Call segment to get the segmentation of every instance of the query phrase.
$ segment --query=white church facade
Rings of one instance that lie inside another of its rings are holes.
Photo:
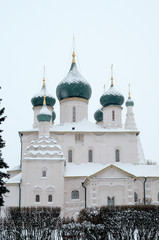
[[[111,87],[100,97],[101,108],[96,111],[94,115],[96,122],[92,124],[88,119],[88,108],[92,90],[90,84],[82,77],[77,68],[75,60],[75,54],[73,51],[73,58],[70,70],[67,75],[58,85],[56,90],[56,94],[60,104],[60,124],[54,125],[55,115],[54,110],[55,98],[48,93],[45,83],[45,77],[43,80],[43,85],[41,91],[32,98],[34,116],[33,129],[28,131],[22,131],[19,133],[21,141],[22,157],[20,165],[14,169],[10,169],[10,178],[6,184],[10,192],[5,195],[5,206],[21,206],[19,207],[40,206],[61,207],[61,216],[75,216],[79,211],[85,207],[95,207],[105,205],[111,206],[116,205],[151,204],[159,204],[159,165],[146,165],[143,152],[140,141],[139,134],[135,121],[133,110],[134,103],[130,96],[130,91],[126,104],[127,112],[124,125],[122,122],[122,106],[124,102],[124,97],[114,86],[113,76],[111,76]]]

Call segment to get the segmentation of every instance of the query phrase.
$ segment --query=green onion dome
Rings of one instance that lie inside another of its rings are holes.
[[[45,122],[50,122],[52,117],[52,115],[50,111],[48,109],[46,105],[45,96],[44,98],[44,104],[41,109],[38,115],[37,116],[38,121],[40,122],[47,121]]]
[[[82,98],[88,100],[90,99],[92,91],[91,88],[90,84],[85,80],[79,72],[76,65],[75,58],[75,54],[73,51],[73,59],[71,67],[69,72],[65,78],[59,83],[56,89],[56,94],[59,101],[63,100],[63,99],[75,97]]]
[[[103,111],[100,109],[99,109],[94,113],[94,117],[96,121],[97,122],[99,122],[103,121]]]
[[[56,118],[56,114],[53,110],[52,115],[52,121],[53,123]]]
[[[107,91],[101,96],[100,101],[101,105],[104,107],[112,105],[117,105],[121,106],[124,102],[124,98],[123,96],[119,91],[115,89],[113,85],[111,85],[111,86],[108,91]]]
[[[134,102],[131,98],[130,95],[130,91],[129,89],[129,94],[128,99],[125,104],[127,108],[128,107],[130,106],[133,107],[134,106]]]
[[[38,94],[34,95],[34,96],[31,100],[32,104],[35,108],[37,106],[42,106],[43,104],[44,95],[45,95],[46,103],[47,106],[54,106],[55,102],[56,102],[55,98],[48,93],[46,89],[45,82],[45,78],[43,78],[43,85],[41,90]]]

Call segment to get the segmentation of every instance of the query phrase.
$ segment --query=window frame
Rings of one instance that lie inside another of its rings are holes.
[[[118,148],[116,149],[115,150],[115,162],[120,162],[120,149]]]
[[[47,176],[47,174],[46,170],[42,170],[42,178],[46,178]],[[44,175],[44,173],[45,173],[45,174]]]
[[[115,205],[115,197],[112,197],[112,198],[108,196],[107,199],[107,203],[108,207],[114,207]]]
[[[68,162],[72,162],[73,158],[73,153],[72,149],[69,149],[68,152]]]
[[[71,199],[74,200],[79,200],[79,191],[77,190],[72,190],[71,195]]]
[[[116,111],[112,110],[112,121],[115,121],[115,112]]]
[[[53,198],[52,194],[49,194],[48,197],[48,203],[52,203],[53,202]]]
[[[41,195],[37,194],[35,196],[35,201],[36,203],[40,203],[40,196]]]
[[[88,162],[93,162],[93,151],[94,150],[90,149],[88,151]]]
[[[75,122],[76,122],[76,108],[77,107],[73,106],[72,111],[72,121]]]
[[[134,192],[134,202],[137,203],[138,201],[138,193],[136,192]]]

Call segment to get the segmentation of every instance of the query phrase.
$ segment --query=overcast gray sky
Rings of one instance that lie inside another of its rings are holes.
[[[57,84],[62,80],[67,73],[71,62],[72,46],[72,39],[74,33],[76,45],[79,68],[83,76],[88,80],[92,87],[92,95],[89,105],[89,120],[94,121],[93,114],[100,105],[99,99],[103,92],[103,87],[106,83],[106,90],[110,85],[110,69],[112,62],[114,65],[114,85],[122,92],[126,100],[128,93],[128,84],[131,83],[131,95],[135,103],[134,109],[135,117],[138,128],[141,132],[140,136],[146,159],[148,159],[159,162],[159,109],[158,105],[159,73],[159,1],[157,0],[90,0],[21,0],[0,0],[0,86],[2,87],[0,94],[3,100],[2,104],[6,109],[5,113],[8,117],[1,127],[4,129],[3,137],[7,143],[3,153],[6,162],[11,166],[18,164],[20,157],[20,140],[18,135],[18,131],[31,129],[33,122],[33,112],[30,100],[36,93],[40,91],[42,85],[43,69],[44,64],[46,68],[46,78],[47,90],[55,96]],[[57,99],[55,109],[57,115],[59,115],[59,104]],[[123,108],[123,124],[125,120],[126,108],[124,103]],[[59,122],[59,116],[57,116],[56,124]]]

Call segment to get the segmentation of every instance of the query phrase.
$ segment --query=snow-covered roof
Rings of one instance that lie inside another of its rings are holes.
[[[22,174],[20,173],[15,176],[11,178],[6,181],[6,184],[11,184],[20,183],[22,178]]]
[[[21,169],[20,165],[16,165],[15,167],[12,167],[7,170],[8,172],[13,171],[20,171]]]
[[[34,95],[33,98],[41,97],[45,96],[44,95],[49,97],[53,97],[54,96],[50,94],[46,89],[47,88],[42,87],[41,91]]]
[[[84,84],[89,85],[88,81],[80,74],[77,68],[76,64],[72,64],[71,68],[67,75],[60,83],[60,84],[63,83],[67,82],[69,84],[76,82],[77,83],[82,81]]]
[[[113,128],[111,129],[105,128],[101,125],[96,124],[91,122],[86,119],[83,119],[83,120],[79,122],[67,123],[56,124],[54,125],[50,128],[50,132],[60,133],[61,132],[71,132],[96,133],[135,133],[139,134],[139,131],[137,130],[132,130],[121,128]],[[18,132],[20,133],[39,132],[39,130],[38,128],[28,130]]]
[[[67,163],[66,167],[65,176],[66,177],[88,177],[97,173],[107,168],[108,167],[113,166],[117,168],[122,171],[127,172],[127,173],[136,177],[158,177],[159,179],[159,165],[149,165],[124,163],[105,164],[87,163],[76,164],[72,163]]]
[[[55,160],[64,160],[63,153],[60,146],[57,143],[52,137],[48,136],[40,136],[35,140],[31,141],[31,142],[30,146],[27,147],[27,151],[28,152],[24,153],[24,159],[30,160],[33,159],[38,159],[44,160],[42,159]]]
[[[52,115],[51,111],[48,109],[46,105],[43,105],[39,113],[40,114]]]
[[[113,95],[122,96],[122,94],[113,86],[112,86],[103,94],[106,95]]]
[[[111,129],[104,128],[103,126],[95,124],[91,122],[86,119],[85,119],[81,121],[76,123],[65,123],[57,125],[53,125],[50,129],[51,132],[84,132],[103,133],[125,133],[123,132],[127,133],[130,132],[135,133],[139,133],[139,131],[135,130],[129,130],[121,128]]]

